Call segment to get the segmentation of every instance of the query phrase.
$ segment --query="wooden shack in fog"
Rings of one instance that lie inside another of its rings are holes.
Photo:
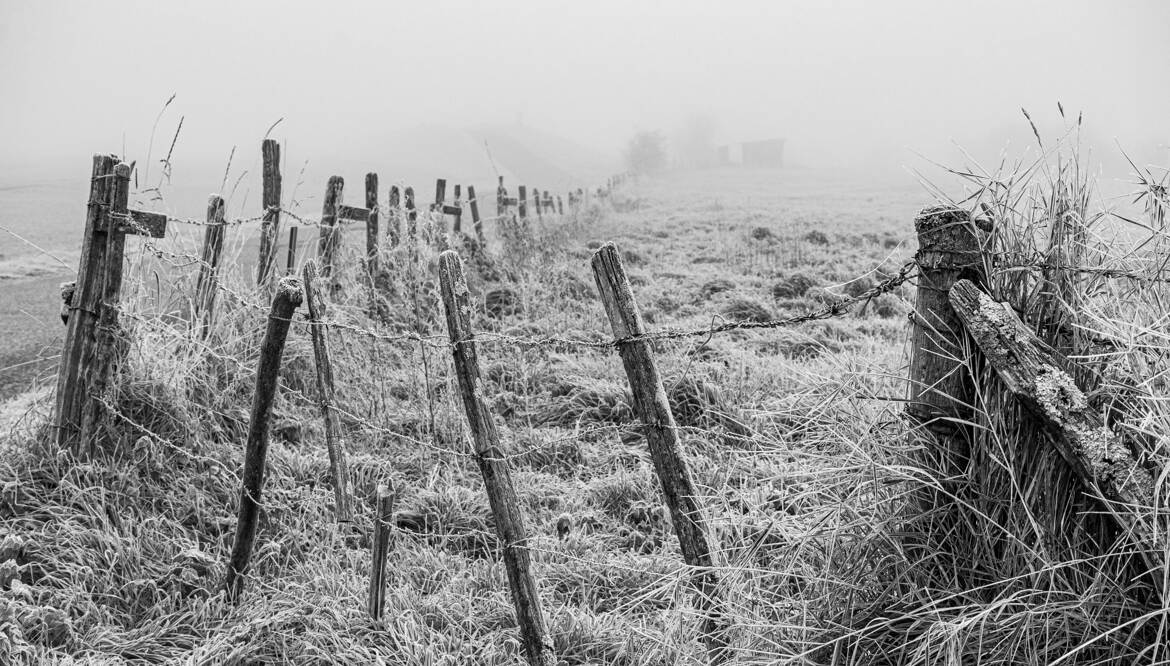
[[[778,168],[783,166],[784,139],[767,139],[732,143],[720,146],[716,150],[718,163],[722,165],[738,165],[756,167]]]

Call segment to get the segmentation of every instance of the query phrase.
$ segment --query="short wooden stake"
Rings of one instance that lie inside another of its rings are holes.
[[[324,199],[319,236],[318,257],[321,267],[321,277],[334,278],[334,265],[341,238],[338,223],[338,208],[342,205],[344,181],[341,176],[333,176],[329,179]]]
[[[375,620],[381,620],[384,611],[386,587],[386,567],[392,534],[395,495],[393,489],[385,484],[379,484],[376,493],[374,509],[374,530],[372,542],[371,573],[367,604],[368,613]]]
[[[303,282],[316,368],[320,407],[325,426],[325,434],[335,498],[335,516],[339,523],[352,521],[352,512],[348,490],[348,476],[345,450],[341,438],[340,423],[334,406],[335,392],[334,378],[328,341],[328,329],[325,323],[326,305],[317,283],[317,272],[315,264],[310,261],[303,267]]]
[[[461,260],[455,251],[445,251],[439,257],[439,277],[447,324],[453,351],[455,370],[475,448],[475,455],[483,477],[499,539],[503,547],[503,556],[511,588],[523,649],[530,665],[537,666],[556,663],[551,643],[546,633],[537,584],[530,571],[530,558],[524,521],[494,420],[485,401],[470,317],[473,308]]]
[[[369,274],[371,287],[373,286],[380,269],[379,236],[378,178],[377,174],[372,172],[366,174],[365,183],[365,205],[369,212],[366,224],[366,249],[367,269]]]
[[[228,600],[234,603],[242,592],[245,575],[253,548],[259,516],[267,450],[269,441],[269,426],[284,347],[293,314],[302,301],[302,285],[294,276],[286,276],[278,283],[260,352],[253,403],[251,410],[242,479],[242,485],[235,536],[224,585]]]
[[[695,568],[692,579],[698,593],[696,605],[704,617],[702,635],[712,662],[719,663],[728,658],[726,628],[718,592],[718,577],[713,564],[712,551],[703,526],[698,497],[683,452],[677,429],[649,343],[645,341],[619,342],[627,337],[644,334],[646,329],[617,249],[613,243],[606,243],[592,257],[592,266],[597,286],[607,314],[632,391],[635,412],[640,420],[671,516],[685,562]]]
[[[219,265],[225,236],[224,215],[224,201],[221,196],[214,194],[209,196],[206,218],[206,225],[202,249],[200,268],[196,284],[195,321],[200,331],[200,338],[205,339],[212,325],[219,284]]]
[[[262,146],[263,169],[262,176],[262,204],[264,208],[264,215],[261,227],[257,275],[257,286],[262,287],[268,284],[275,260],[279,230],[281,197],[280,144],[273,139],[263,139]]]

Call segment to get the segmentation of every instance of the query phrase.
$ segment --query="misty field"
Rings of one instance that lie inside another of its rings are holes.
[[[948,664],[1071,663],[1161,663],[1141,588],[1106,580],[1118,553],[1107,548],[1104,565],[1028,542],[1041,528],[1011,524],[1012,541],[989,555],[978,538],[945,563],[913,548],[915,530],[935,536],[913,504],[923,491],[945,487],[944,475],[924,464],[904,412],[913,281],[867,299],[876,286],[897,276],[915,252],[914,217],[930,199],[919,186],[895,188],[813,171],[728,169],[672,173],[627,184],[605,199],[524,225],[489,223],[487,252],[465,251],[484,392],[499,429],[528,530],[528,547],[557,664],[705,664],[694,595],[616,352],[597,343],[613,339],[590,269],[590,257],[604,242],[615,242],[650,329],[692,332],[652,344],[712,541],[732,663]],[[185,325],[182,292],[191,288],[190,268],[173,248],[138,241],[127,273],[133,295],[121,319],[131,341],[100,429],[103,453],[84,463],[49,449],[45,425],[53,398],[44,390],[7,405],[4,415],[0,560],[0,661],[16,663],[274,663],[513,664],[521,659],[509,584],[452,370],[436,276],[437,250],[422,243],[381,249],[388,276],[378,301],[351,270],[329,303],[339,418],[355,508],[353,525],[337,525],[308,328],[298,314],[284,352],[256,549],[240,604],[229,604],[221,590],[232,540],[256,363],[267,307],[239,270],[228,270],[222,307],[204,341]],[[384,618],[366,615],[374,494],[381,483],[396,494]],[[816,322],[771,325],[853,297],[863,301]],[[977,531],[1016,514],[976,505],[970,528]],[[359,266],[362,234],[345,232],[345,263]],[[755,322],[766,326],[707,335],[701,330],[727,322]],[[994,575],[972,589],[966,567]],[[994,499],[1005,508],[1032,491]],[[158,270],[177,277],[164,283],[149,279]]]

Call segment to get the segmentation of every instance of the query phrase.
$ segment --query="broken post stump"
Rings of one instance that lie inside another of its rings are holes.
[[[449,250],[441,254],[439,260],[440,284],[458,383],[475,448],[475,456],[483,477],[498,536],[503,548],[503,557],[509,580],[523,649],[529,663],[535,666],[555,663],[551,641],[547,635],[540,604],[538,587],[530,569],[530,558],[523,515],[513,486],[507,461],[502,449],[496,426],[485,399],[470,317],[473,308],[461,260],[457,252]]]
[[[1052,436],[1050,440],[1087,490],[1103,499],[1111,514],[1123,530],[1136,536],[1146,557],[1160,560],[1149,563],[1155,572],[1162,572],[1162,555],[1170,551],[1165,526],[1148,522],[1145,517],[1165,515],[1155,496],[1156,482],[1152,474],[1142,466],[1119,436],[1106,425],[1100,411],[1090,406],[1088,400],[1067,370],[1069,361],[1042,341],[1019,317],[1009,304],[997,302],[972,282],[964,279],[959,281],[949,291],[949,301],[957,317],[1009,392],[1034,416],[1041,421]]]
[[[340,422],[334,406],[335,390],[333,369],[329,347],[328,329],[325,323],[326,305],[317,282],[317,272],[315,264],[311,261],[303,267],[303,282],[313,348],[319,394],[319,404],[324,422],[326,443],[335,498],[335,516],[338,523],[352,522],[352,512],[348,490],[348,475],[345,449],[341,440]]]
[[[606,311],[631,388],[635,411],[641,423],[686,564],[694,569],[692,578],[697,594],[696,606],[703,615],[702,637],[712,661],[718,664],[729,657],[725,622],[717,589],[718,583],[710,545],[703,525],[698,496],[682,448],[675,421],[648,341],[626,339],[647,332],[618,250],[613,243],[607,243],[596,251],[591,261],[597,287]]]
[[[229,602],[237,601],[242,590],[257,530],[269,437],[269,425],[278,382],[282,356],[293,314],[302,301],[302,289],[299,279],[287,275],[279,281],[268,318],[266,332],[261,344],[254,395],[250,416],[235,536],[225,578],[224,587]]]

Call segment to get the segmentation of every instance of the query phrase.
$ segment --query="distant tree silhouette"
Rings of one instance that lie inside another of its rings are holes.
[[[644,130],[636,133],[629,141],[626,148],[626,160],[628,168],[634,173],[643,174],[650,174],[660,171],[666,167],[667,158],[665,137],[661,132]]]

